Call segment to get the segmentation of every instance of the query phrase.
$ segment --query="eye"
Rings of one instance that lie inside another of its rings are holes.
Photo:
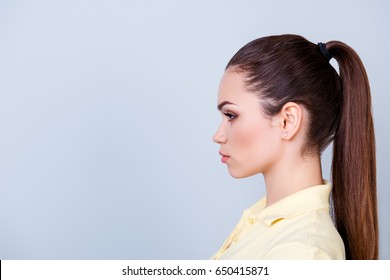
[[[229,120],[230,121],[235,119],[236,117],[237,119],[237,115],[230,113],[226,112],[228,113],[224,113],[224,114]]]

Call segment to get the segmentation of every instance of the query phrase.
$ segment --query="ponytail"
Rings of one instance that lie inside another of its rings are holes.
[[[371,98],[368,78],[362,62],[354,50],[342,42],[336,41],[330,41],[325,46],[337,61],[339,66],[343,97],[340,122],[334,137],[332,172],[333,189],[332,194],[336,226],[344,242],[347,259],[378,259],[378,232],[377,209],[376,178],[375,141],[371,105]]]

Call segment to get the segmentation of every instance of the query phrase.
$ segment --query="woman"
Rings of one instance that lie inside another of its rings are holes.
[[[223,117],[221,125],[212,139],[220,145],[221,162],[226,163],[231,177],[240,178],[262,173],[266,184],[266,196],[246,211],[234,230],[213,258],[218,259],[378,259],[378,235],[376,189],[375,144],[369,84],[363,64],[353,49],[339,41],[314,44],[297,35],[281,35],[261,38],[250,42],[238,51],[229,62],[220,84],[218,99],[218,107]],[[320,155],[332,140],[333,142],[332,185],[322,177]],[[331,58],[337,59],[340,76],[329,62]],[[330,214],[330,195],[332,204],[335,227]]]

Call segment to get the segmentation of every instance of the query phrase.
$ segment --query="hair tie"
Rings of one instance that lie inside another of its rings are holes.
[[[321,42],[318,43],[319,48],[321,51],[321,52],[325,58],[329,61],[333,56],[332,55],[329,51],[326,46],[327,45]]]

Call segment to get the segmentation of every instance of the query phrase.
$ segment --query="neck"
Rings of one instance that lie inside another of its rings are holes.
[[[280,200],[285,197],[303,189],[317,185],[323,184],[320,158],[319,155],[310,157],[306,156],[302,157],[291,156],[290,158],[287,154],[286,158],[276,166],[266,172],[263,173],[266,185],[267,206],[268,206]]]

